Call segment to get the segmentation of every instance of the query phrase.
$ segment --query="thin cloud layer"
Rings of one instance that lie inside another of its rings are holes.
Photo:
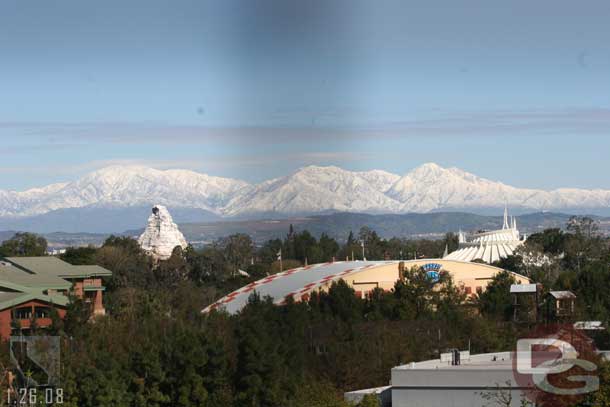
[[[161,169],[183,168],[255,182],[280,176],[306,165],[342,165],[353,170],[382,169],[399,173],[427,161],[436,161],[447,166],[456,166],[497,179],[505,179],[519,185],[537,188],[553,188],[568,184],[590,188],[609,188],[598,174],[603,173],[604,152],[610,136],[610,109],[584,109],[573,108],[558,110],[531,109],[515,110],[433,112],[416,119],[358,126],[262,127],[215,127],[144,122],[84,123],[0,122],[0,136],[3,140],[4,159],[0,162],[0,174],[13,174],[0,184],[0,189],[20,189],[65,180],[66,176],[77,175],[113,164],[139,164]],[[554,168],[571,159],[580,164],[559,180]]]
[[[84,146],[89,142],[115,144],[173,144],[178,143],[199,144],[219,142],[247,144],[268,143],[296,143],[305,140],[325,140],[331,137],[347,140],[366,139],[372,135],[383,138],[441,136],[484,136],[488,137],[514,135],[572,134],[576,132],[585,135],[610,135],[610,109],[574,109],[548,111],[544,110],[465,112],[439,115],[439,117],[354,126],[256,127],[218,127],[198,125],[178,125],[148,122],[136,123],[55,123],[33,122],[0,122],[0,133],[15,132],[26,139],[38,140],[49,146]]]

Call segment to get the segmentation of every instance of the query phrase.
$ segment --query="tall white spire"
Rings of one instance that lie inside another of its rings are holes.
[[[513,253],[522,244],[526,237],[521,238],[517,225],[517,216],[509,216],[508,206],[506,204],[503,219],[503,226],[501,230],[483,231],[468,235],[468,236],[460,230],[458,236],[459,244],[458,249],[442,258],[449,260],[472,261],[476,259],[481,259],[489,263],[505,258]]]
[[[508,214],[508,208],[506,203],[505,207],[504,216],[503,228],[501,229],[505,230],[511,228],[509,227]]]

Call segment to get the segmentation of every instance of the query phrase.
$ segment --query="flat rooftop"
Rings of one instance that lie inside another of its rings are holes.
[[[439,359],[435,359],[419,362],[415,362],[395,367],[393,370],[482,370],[501,370],[512,369],[512,357],[511,352],[500,352],[484,354],[471,355],[467,352],[461,352],[460,365],[452,365],[450,356]]]

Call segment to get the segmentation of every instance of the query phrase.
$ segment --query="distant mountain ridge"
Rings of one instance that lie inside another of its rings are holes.
[[[163,171],[141,166],[111,166],[88,174],[74,182],[55,184],[42,188],[32,189],[24,192],[4,191],[0,190],[0,216],[5,217],[9,216],[18,217],[38,215],[61,209],[91,207],[125,207],[143,205],[151,205],[155,203],[168,204],[179,207],[198,208],[214,212],[227,203],[234,193],[248,185],[246,182],[228,178],[216,177],[187,170],[167,170]]]
[[[234,216],[270,212],[289,214],[301,214],[325,212],[395,212],[399,211],[400,204],[384,194],[399,177],[393,174],[377,170],[366,172],[350,172],[334,166],[326,167],[309,166],[287,176],[271,180],[245,189],[235,196],[222,210],[226,216]]]
[[[281,217],[344,212],[379,214],[425,213],[450,210],[480,213],[498,213],[507,205],[516,212],[554,211],[569,213],[590,213],[610,216],[610,191],[561,188],[551,191],[518,188],[477,176],[456,168],[444,168],[429,162],[401,176],[380,170],[362,171],[350,171],[334,166],[310,166],[302,168],[286,176],[255,184],[235,179],[211,176],[187,170],[161,170],[140,166],[112,166],[87,174],[76,181],[54,184],[21,192],[0,190],[0,228],[19,228],[23,222],[45,223],[52,218],[54,223],[76,223],[70,217],[75,213],[94,215],[99,210],[108,215],[108,211],[131,212],[128,208],[143,208],[158,204],[165,205],[173,211],[177,209],[196,210],[206,214],[206,221],[209,217],[250,219],[273,216]]]

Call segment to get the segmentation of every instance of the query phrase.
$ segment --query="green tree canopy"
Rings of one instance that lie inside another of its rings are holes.
[[[483,293],[479,294],[478,300],[478,304],[481,312],[486,315],[492,317],[506,320],[510,320],[512,311],[512,303],[511,301],[510,286],[517,283],[513,275],[506,271],[502,271],[494,276],[491,282],[488,284],[486,289]]]
[[[47,243],[46,239],[33,233],[21,232],[15,234],[12,238],[5,241],[0,246],[0,256],[10,257],[11,256],[43,256],[47,254]]]

